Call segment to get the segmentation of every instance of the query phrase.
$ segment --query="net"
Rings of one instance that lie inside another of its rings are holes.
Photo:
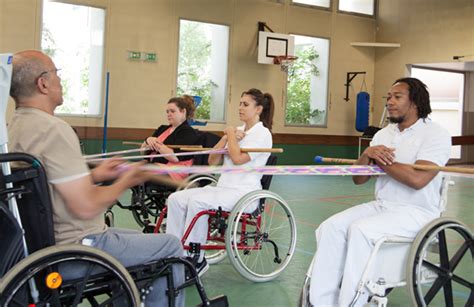
[[[278,56],[274,57],[273,63],[281,66],[281,71],[288,72],[289,68],[293,65],[295,60],[299,58],[295,56],[286,55],[284,56]]]

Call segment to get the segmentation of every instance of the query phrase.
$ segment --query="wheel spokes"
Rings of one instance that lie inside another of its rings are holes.
[[[471,245],[467,242],[464,242],[464,243],[459,249],[456,253],[451,259],[449,263],[449,267],[451,268],[451,271],[454,271],[457,266],[461,261],[463,258],[465,254],[469,249],[470,248],[469,245]]]
[[[91,275],[93,269],[96,265],[93,263],[88,265],[86,273],[83,280],[81,282],[77,284],[76,288],[77,290],[76,295],[72,304],[73,306],[77,306],[83,296],[83,293],[86,285]]]
[[[461,290],[466,288],[470,291],[466,306],[472,306],[474,286],[467,276],[463,276],[463,269],[458,268],[469,264],[469,259],[465,258],[470,249],[473,253],[472,236],[463,228],[456,225],[447,225],[439,230],[431,235],[427,236],[428,242],[432,242],[433,238],[437,238],[438,248],[436,252],[426,248],[432,243],[427,243],[419,255],[421,262],[420,270],[418,274],[418,281],[416,284],[419,289],[420,299],[418,303],[423,305],[438,304],[442,302],[444,306],[451,307],[455,305],[459,305],[459,297],[465,296],[465,292]],[[424,290],[421,289],[425,284],[430,286]],[[462,237],[462,242],[457,238]],[[443,292],[440,292],[442,287]]]

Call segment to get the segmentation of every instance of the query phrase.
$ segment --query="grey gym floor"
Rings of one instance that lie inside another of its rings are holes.
[[[316,248],[314,231],[321,222],[328,217],[351,206],[368,201],[373,199],[373,180],[362,186],[354,185],[350,177],[334,176],[275,176],[270,189],[284,198],[290,206],[296,218],[298,236],[297,241],[296,252],[291,262],[284,272],[275,280],[264,283],[253,283],[240,276],[227,259],[220,263],[211,266],[209,270],[203,277],[203,282],[208,295],[212,297],[222,294],[227,295],[230,306],[297,306],[305,274]],[[474,178],[452,177],[455,185],[449,188],[448,208],[444,215],[457,218],[466,223],[473,231],[474,227],[474,208],[472,204],[474,193]],[[138,227],[129,211],[115,207],[115,226],[136,229]],[[406,288],[397,288],[389,296],[389,306],[411,306]],[[197,293],[194,289],[186,289],[186,306],[195,306],[199,301]],[[462,271],[463,275],[470,276],[470,281],[474,279],[474,268],[471,263],[463,264]],[[455,299],[466,300],[469,291],[454,291]],[[129,203],[130,195],[125,193],[120,200]],[[429,306],[443,306],[444,304],[438,303]]]

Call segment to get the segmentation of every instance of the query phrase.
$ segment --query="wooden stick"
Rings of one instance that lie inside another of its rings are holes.
[[[198,151],[188,152],[173,153],[165,154],[155,154],[147,155],[129,156],[115,157],[115,159],[130,160],[139,160],[147,158],[156,158],[160,157],[181,156],[200,155],[211,154],[215,153],[218,154],[225,154],[228,152],[224,149],[219,150]],[[101,162],[111,158],[107,158],[103,157],[98,158],[91,156],[85,156],[87,163],[94,163]],[[101,156],[103,155],[99,154],[95,156]]]
[[[227,149],[223,148],[224,149],[202,148],[183,148],[182,146],[181,150],[185,152],[177,153],[144,155],[135,156],[115,157],[117,158],[127,160],[135,160],[147,158],[152,158],[172,156],[185,156],[192,155],[215,154],[227,154]],[[108,156],[115,155],[123,153],[128,153],[130,152],[144,150],[144,149],[137,149],[129,150],[118,152],[112,152],[103,154],[99,154],[84,156],[88,163],[99,162],[108,159],[104,157]],[[242,152],[268,152],[279,153],[283,152],[283,149],[279,148],[241,148]]]
[[[190,148],[201,148],[204,146],[200,145],[174,145],[164,144],[168,147],[174,149],[179,149],[183,147]],[[135,145],[140,146],[144,143],[142,142],[133,142],[125,141],[121,143],[124,145]]]
[[[404,164],[414,168],[418,170],[437,171],[470,174],[474,174],[474,168],[451,167],[447,166],[428,165],[418,164]],[[358,160],[352,159],[327,158],[317,156],[315,158],[315,162],[335,163],[346,164],[353,164]]]
[[[135,145],[140,146],[144,143],[142,142],[137,142],[127,141],[123,141],[122,144],[125,145]]]
[[[115,151],[106,153],[95,154],[89,155],[84,155],[83,157],[86,159],[91,159],[99,157],[103,157],[120,155],[138,152],[150,150],[149,149],[148,147],[143,147],[145,148],[133,149],[119,151]]]
[[[243,152],[265,152],[278,153],[282,153],[284,149],[280,148],[240,148],[240,151]],[[204,151],[211,150],[214,148],[199,148],[199,150],[196,150],[196,148],[185,147],[181,147],[180,150],[183,151]]]
[[[421,170],[434,170],[446,172],[460,173],[469,174],[474,174],[474,169],[472,168],[451,167],[447,166],[441,167],[442,166],[429,165],[411,164],[407,164],[409,165],[416,169]]]
[[[173,149],[190,148],[197,149],[201,149],[204,147],[201,145],[169,145],[165,144],[165,146],[166,146]]]
[[[358,160],[352,159],[334,158],[329,158],[318,156],[317,155],[314,159],[314,162],[319,163],[327,163],[346,164],[353,164]]]

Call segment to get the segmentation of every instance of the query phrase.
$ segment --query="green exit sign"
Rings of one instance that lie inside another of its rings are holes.
[[[128,54],[128,59],[131,60],[140,60],[141,58],[141,52],[133,51],[129,51]]]
[[[157,56],[156,53],[145,53],[144,60],[148,62],[155,62],[157,60]]]

